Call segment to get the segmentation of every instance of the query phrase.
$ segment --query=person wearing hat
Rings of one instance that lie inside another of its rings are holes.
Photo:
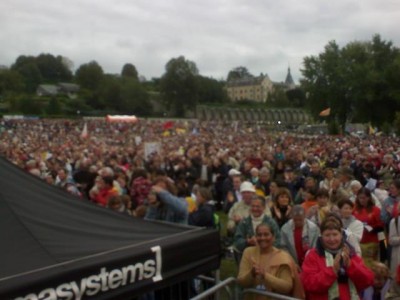
[[[250,209],[251,201],[256,192],[256,191],[252,183],[248,181],[244,181],[240,187],[240,193],[242,197],[242,201],[236,202],[229,211],[228,216],[228,222],[227,227],[228,235],[232,236],[235,232],[237,224],[244,218],[248,217],[250,213]],[[264,213],[267,215],[271,215],[269,208],[265,207]]]

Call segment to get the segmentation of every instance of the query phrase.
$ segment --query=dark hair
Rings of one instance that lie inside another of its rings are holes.
[[[147,178],[148,174],[146,170],[142,168],[135,168],[132,173],[131,178],[131,182],[133,182],[136,178],[140,177]]]
[[[317,192],[318,192],[316,188],[308,188],[304,191],[310,194],[313,198],[314,199],[316,198]]]
[[[212,194],[209,188],[205,187],[204,188],[203,186],[198,188],[197,193],[199,193],[205,201],[208,201],[212,199]]]
[[[258,200],[261,201],[262,205],[265,206],[266,204],[265,198],[262,196],[258,195],[255,195],[252,197],[252,201]]]
[[[359,200],[359,196],[362,195],[366,195],[364,196],[368,197],[368,200],[366,208],[368,212],[371,212],[373,207],[375,206],[375,205],[372,199],[372,195],[369,189],[368,189],[364,187],[358,191],[355,203],[356,209],[357,211],[361,211],[363,207],[360,202]]]
[[[153,182],[153,185],[156,185],[161,182],[165,184],[168,191],[169,192],[174,195],[177,195],[178,190],[177,189],[177,188],[167,177],[163,176],[159,176],[155,178]]]
[[[392,183],[399,191],[400,189],[400,179],[396,179],[392,181]]]
[[[341,209],[344,205],[348,205],[352,208],[354,208],[354,204],[351,200],[347,199],[344,199],[340,200],[337,204],[338,208]]]
[[[321,188],[319,189],[318,190],[315,196],[316,198],[320,198],[324,197],[329,198],[329,191],[327,189]]]
[[[106,185],[108,185],[113,186],[113,182],[114,178],[111,176],[105,176],[101,178],[103,179],[103,180]]]
[[[123,200],[121,196],[114,196],[110,198],[107,204],[108,207],[111,207],[115,205],[122,205],[124,204]]]
[[[259,228],[264,227],[268,228],[272,235],[273,236],[275,237],[275,234],[270,225],[266,223],[260,223],[260,224],[256,226],[255,231],[255,233],[257,233],[259,229]]]
[[[310,176],[309,176],[304,179],[304,183],[305,183],[309,181],[314,181],[312,182],[316,183],[316,179],[314,177]]]
[[[279,188],[275,197],[276,200],[276,204],[279,205],[278,202],[278,200],[281,195],[285,195],[288,196],[289,200],[289,205],[292,201],[292,196],[289,190],[286,188],[280,187],[282,188]]]

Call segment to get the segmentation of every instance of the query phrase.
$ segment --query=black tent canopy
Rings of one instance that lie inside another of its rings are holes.
[[[87,201],[78,199],[58,188],[49,185],[18,168],[0,157],[0,235],[1,239],[0,254],[0,299],[113,299],[130,297],[166,286],[219,267],[219,235],[217,231],[159,222],[144,221],[97,206]]]

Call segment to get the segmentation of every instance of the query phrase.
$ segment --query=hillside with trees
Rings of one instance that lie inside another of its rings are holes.
[[[172,58],[166,63],[164,72],[160,77],[147,80],[142,76],[133,63],[128,62],[123,65],[119,74],[107,74],[97,61],[90,61],[77,67],[74,73],[74,63],[67,57],[45,53],[35,56],[20,55],[10,67],[0,67],[0,114],[33,114],[43,116],[56,116],[103,115],[108,113],[133,114],[144,116],[166,116],[173,117],[194,116],[196,105],[225,106],[239,106],[261,108],[284,108],[288,107],[305,109],[318,121],[326,121],[331,124],[343,128],[348,122],[367,123],[382,128],[400,124],[400,50],[390,41],[383,40],[379,35],[374,35],[370,41],[353,41],[341,47],[334,41],[329,42],[321,53],[305,57],[303,61],[301,84],[291,89],[282,89],[278,82],[271,92],[266,103],[255,103],[245,100],[232,103],[227,96],[226,81],[203,76],[194,62],[182,56]],[[227,81],[245,78],[253,76],[246,66],[238,66],[227,72]],[[330,107],[330,116],[319,117],[320,112]],[[40,86],[47,92],[39,91]]]

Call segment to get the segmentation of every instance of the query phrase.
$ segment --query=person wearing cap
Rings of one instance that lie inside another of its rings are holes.
[[[250,213],[250,207],[252,198],[255,194],[256,191],[253,185],[248,181],[246,181],[241,184],[240,189],[240,193],[242,197],[242,201],[236,202],[229,211],[228,216],[228,222],[227,227],[228,235],[234,235],[237,224],[244,218],[248,217]],[[268,207],[265,207],[264,213],[267,215],[270,215],[270,211]]]

